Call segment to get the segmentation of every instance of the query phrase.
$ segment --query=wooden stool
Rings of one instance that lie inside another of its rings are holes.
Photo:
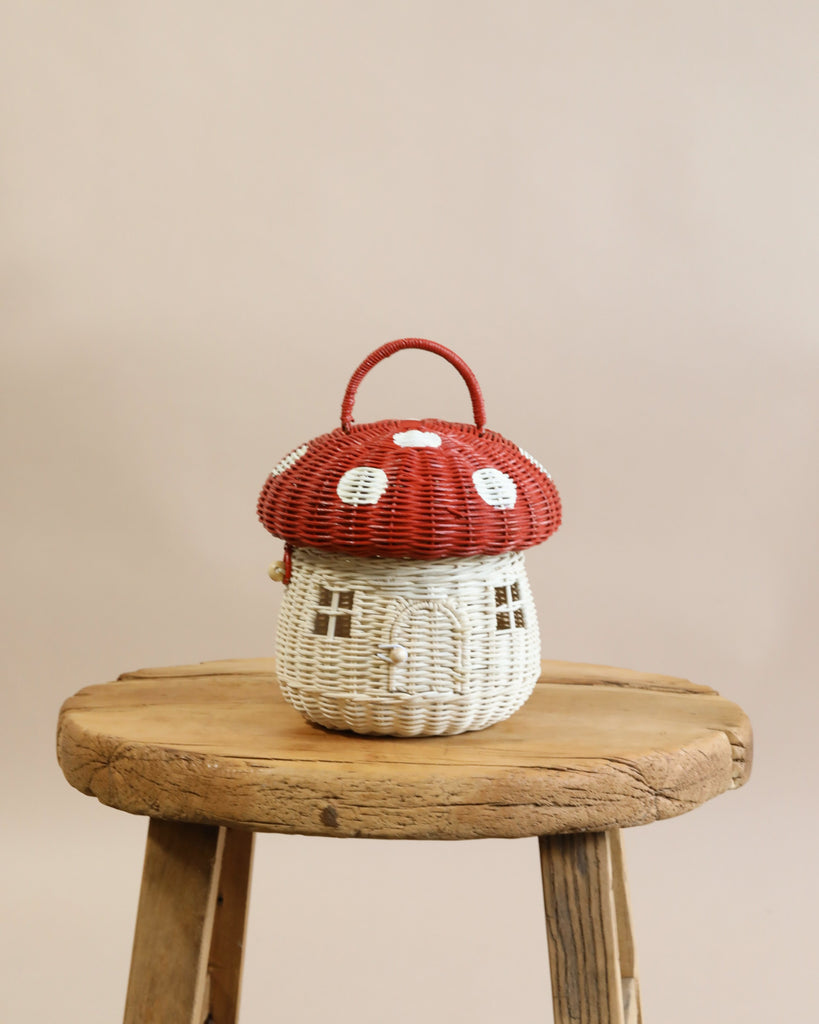
[[[118,682],[85,688],[62,706],[57,755],[70,785],[112,807],[151,817],[125,1012],[125,1024],[227,1024],[236,1020],[254,832],[439,840],[538,836],[556,1024],[634,1024],[642,1019],[619,829],[678,815],[747,780],[751,761],[751,727],[742,710],[710,689],[678,679],[596,666],[544,661],[541,679],[523,710],[486,731],[429,739],[370,738],[329,732],[309,725],[281,699],[270,658],[138,671],[121,676]]]

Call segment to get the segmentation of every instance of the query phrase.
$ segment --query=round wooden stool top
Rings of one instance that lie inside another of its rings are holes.
[[[751,725],[742,710],[710,689],[675,678],[606,667],[545,661],[541,677],[525,707],[506,721],[485,730],[449,737],[402,739],[335,733],[311,726],[279,696],[273,659],[255,659],[136,671],[122,675],[116,682],[86,688],[64,703],[59,719],[58,756],[64,774],[73,787],[123,811],[176,821],[216,824],[258,831],[353,837],[438,839],[509,838],[629,827],[678,815],[747,780],[751,767]]]

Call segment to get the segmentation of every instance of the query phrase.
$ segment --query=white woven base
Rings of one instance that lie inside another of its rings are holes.
[[[540,673],[540,645],[537,618],[521,553],[426,562],[351,557],[298,548],[293,552],[293,569],[280,614],[277,642],[277,672],[284,697],[309,720],[332,729],[400,736],[443,735],[486,728],[512,715],[528,698]]]

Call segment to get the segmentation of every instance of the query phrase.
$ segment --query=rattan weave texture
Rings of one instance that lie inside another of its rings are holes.
[[[402,736],[441,735],[484,728],[508,717],[527,699],[539,673],[540,635],[522,551],[547,539],[560,525],[562,512],[559,494],[544,466],[520,447],[487,427],[483,396],[472,371],[454,352],[424,338],[389,342],[366,358],[355,371],[344,394],[340,427],[295,448],[275,465],[259,495],[257,510],[264,527],[286,542],[283,567],[272,574],[286,584],[277,637],[279,679],[285,698],[309,720],[331,728]],[[354,423],[352,413],[357,388],[368,371],[383,359],[405,348],[421,348],[441,356],[457,369],[469,388],[475,422],[468,424],[432,419]]]
[[[284,468],[268,477],[258,501],[259,518],[271,533],[294,545],[369,556],[402,557],[424,560],[524,550],[545,540],[558,528],[561,520],[560,498],[549,476],[517,445],[492,431],[465,424],[427,419],[423,420],[390,420],[352,426],[348,433],[341,427],[310,442],[297,458],[294,453],[282,460]],[[365,467],[383,474],[383,491],[373,502],[354,504],[343,501],[337,490],[346,473]],[[506,476],[512,483],[513,502],[500,493],[499,504],[490,504],[479,489],[482,479],[488,479],[490,498],[493,479],[503,484]],[[394,439],[413,432],[439,439],[438,445],[405,446]]]
[[[421,562],[404,559],[370,559],[298,549],[293,554],[293,577],[286,589],[277,635],[277,674],[285,698],[311,721],[333,728],[365,733],[407,736],[452,734],[484,728],[508,717],[522,705],[532,691],[540,671],[540,641],[535,608],[521,553]],[[342,636],[317,635],[311,627],[325,609],[319,604],[321,591],[350,595],[343,610],[336,605],[336,618],[348,621]],[[408,661],[393,662],[386,653],[397,645],[406,646]],[[497,629],[499,617],[505,628]]]

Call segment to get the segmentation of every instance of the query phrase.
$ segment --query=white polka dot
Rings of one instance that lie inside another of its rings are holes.
[[[294,465],[306,452],[309,446],[305,444],[296,449],[286,456],[275,466],[270,475],[275,476],[279,475]]]
[[[506,474],[494,468],[483,468],[475,471],[472,476],[473,482],[478,494],[486,503],[495,508],[502,509],[508,509],[513,508],[516,502],[516,486],[513,480]]]
[[[344,503],[355,506],[370,505],[376,504],[387,488],[389,482],[386,474],[382,469],[365,466],[360,466],[351,469],[344,473],[337,486],[337,494]]]
[[[408,431],[393,434],[393,440],[395,444],[402,447],[415,448],[433,447],[436,448],[441,446],[441,437],[437,434],[433,432],[426,432],[413,429]]]
[[[528,452],[522,448],[519,447],[521,454],[539,470],[547,476],[551,481],[552,477],[548,470]]]

